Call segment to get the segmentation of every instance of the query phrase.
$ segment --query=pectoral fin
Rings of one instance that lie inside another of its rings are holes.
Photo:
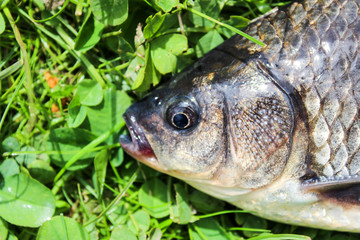
[[[305,191],[310,192],[315,192],[319,194],[320,199],[334,201],[343,204],[356,205],[360,205],[360,175],[351,175],[353,176],[341,177],[322,177],[312,178],[304,181],[302,186]]]

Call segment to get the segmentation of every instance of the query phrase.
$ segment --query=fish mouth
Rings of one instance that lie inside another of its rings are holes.
[[[131,156],[137,160],[149,165],[158,161],[142,129],[137,122],[135,116],[131,114],[125,113],[123,117],[131,136],[125,135],[121,135],[119,139],[121,145],[124,150]]]

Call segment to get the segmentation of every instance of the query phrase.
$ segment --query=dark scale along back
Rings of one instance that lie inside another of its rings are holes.
[[[184,180],[202,191],[266,218],[287,223],[336,230],[360,232],[360,125],[359,114],[360,92],[360,56],[359,37],[360,31],[359,2],[351,0],[311,0],[300,2],[295,2],[283,8],[275,10],[251,23],[244,32],[264,42],[266,46],[262,47],[238,35],[228,40],[148,96],[146,100],[132,105],[124,116],[133,138],[121,137],[121,144],[128,153],[140,161],[158,170]],[[181,116],[184,127],[174,126],[174,116]],[[141,150],[141,146],[146,146],[148,155]],[[152,104],[156,98],[157,105]]]

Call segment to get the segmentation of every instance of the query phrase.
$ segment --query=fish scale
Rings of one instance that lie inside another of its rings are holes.
[[[347,176],[359,173],[359,144],[358,117],[359,93],[360,85],[358,73],[360,60],[357,54],[360,50],[358,46],[360,21],[358,17],[359,5],[354,1],[328,1],[321,10],[321,1],[305,1],[301,3],[294,3],[288,8],[279,10],[261,20],[254,23],[246,30],[268,45],[264,48],[238,36],[232,39],[236,51],[247,49],[254,52],[262,51],[261,61],[265,61],[268,71],[279,79],[286,79],[299,93],[304,103],[309,122],[308,121],[312,143],[310,145],[311,161],[310,168],[319,176]],[[323,64],[324,58],[328,64]]]
[[[185,181],[194,187],[217,198],[222,199],[264,218],[297,225],[344,231],[360,232],[360,122],[359,115],[360,93],[360,22],[359,11],[360,1],[348,0],[304,0],[273,11],[253,21],[244,31],[248,34],[265,43],[264,48],[238,35],[229,39],[159,88],[155,90],[144,100],[131,106],[124,115],[127,124],[132,137],[121,137],[120,142],[125,151],[138,160],[153,168]],[[174,121],[175,117],[184,121],[178,126]]]

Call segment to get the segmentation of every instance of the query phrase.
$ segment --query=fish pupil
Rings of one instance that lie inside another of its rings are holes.
[[[173,124],[177,127],[183,129],[185,128],[189,125],[189,121],[188,116],[183,113],[178,113],[173,116]]]

